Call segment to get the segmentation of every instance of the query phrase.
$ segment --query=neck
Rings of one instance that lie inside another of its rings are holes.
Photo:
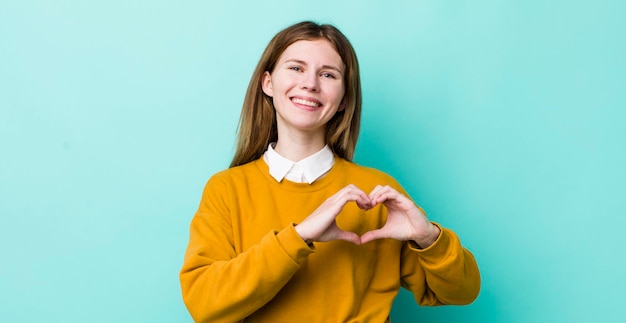
[[[292,161],[297,162],[318,152],[324,147],[325,143],[324,135],[310,136],[283,136],[279,133],[277,142],[274,148],[276,152],[277,152],[284,157]]]

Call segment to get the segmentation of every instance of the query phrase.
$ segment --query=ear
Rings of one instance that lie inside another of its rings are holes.
[[[273,90],[271,78],[271,74],[267,71],[265,71],[262,77],[261,84],[263,92],[270,97],[273,97]]]

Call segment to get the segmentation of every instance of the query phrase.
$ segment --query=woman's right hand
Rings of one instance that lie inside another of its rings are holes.
[[[372,203],[368,195],[360,189],[355,186],[350,184],[339,191],[328,199],[303,221],[295,226],[296,231],[304,241],[308,243],[315,242],[323,242],[335,240],[343,240],[351,242],[355,244],[360,244],[360,237],[355,233],[343,230],[338,227],[335,219],[348,202],[353,201],[363,210],[367,210],[373,207]]]

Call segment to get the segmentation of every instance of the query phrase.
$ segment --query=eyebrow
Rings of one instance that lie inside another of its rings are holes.
[[[343,71],[339,68],[335,66],[331,65],[324,65],[323,64],[322,69],[331,69],[336,71],[340,73],[341,74],[343,74]],[[285,63],[292,62],[294,62],[303,65],[308,65],[306,62],[298,59],[289,59],[285,61]]]

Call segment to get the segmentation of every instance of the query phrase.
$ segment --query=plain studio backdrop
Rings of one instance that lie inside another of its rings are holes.
[[[626,320],[623,305],[626,282],[625,234],[626,96],[626,5],[621,1],[296,1],[37,1],[1,0],[0,15],[0,322],[191,322],[181,298],[178,276],[188,238],[188,228],[207,178],[227,166],[232,157],[238,117],[248,81],[264,47],[277,31],[302,19],[335,24],[350,38],[360,59],[364,101],[362,129],[355,160],[362,165],[377,167],[395,176],[432,219],[456,231],[478,260],[483,279],[480,297],[470,306],[426,308],[415,305],[411,295],[401,290],[391,314],[393,322],[613,322]]]

